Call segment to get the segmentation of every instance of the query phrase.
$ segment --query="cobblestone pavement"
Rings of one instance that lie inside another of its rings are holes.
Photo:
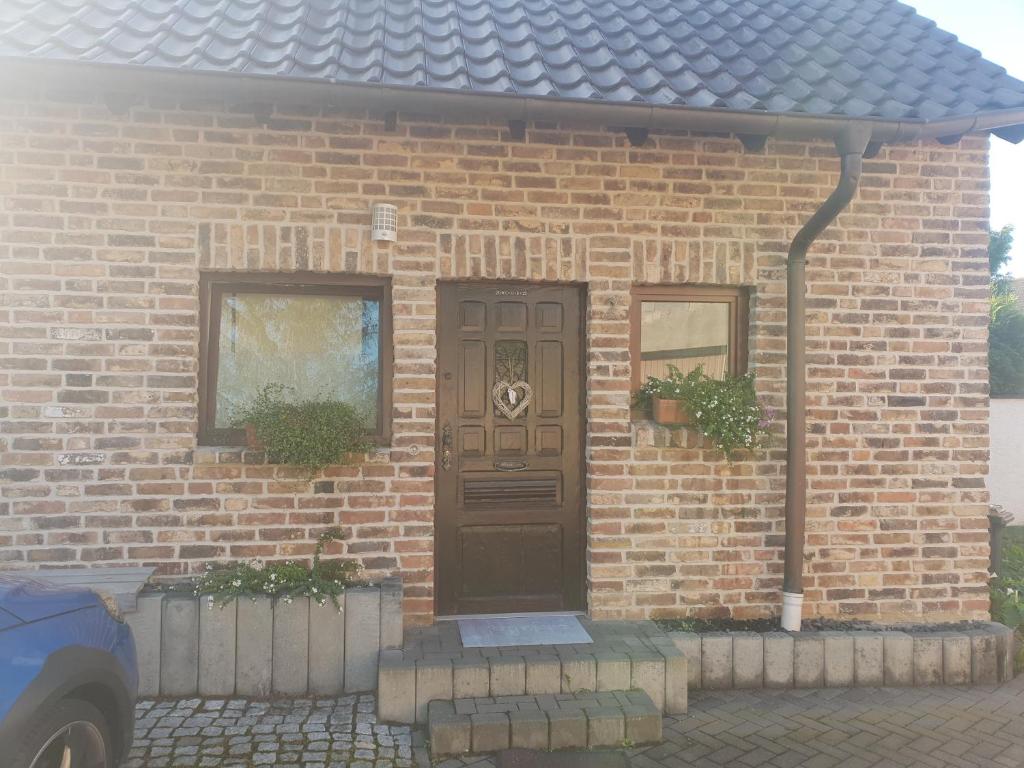
[[[633,768],[716,768],[720,766],[788,768],[908,768],[983,767],[1018,768],[1024,765],[1024,675],[1001,687],[942,687],[907,689],[848,689],[765,691],[693,692],[688,715],[664,719],[664,744],[629,751]],[[300,766],[307,768],[400,768],[427,765],[421,734],[403,726],[377,725],[372,695],[337,699],[264,702],[196,700],[140,703],[136,744],[124,768]],[[494,758],[471,758],[439,762],[439,768],[491,768]]]
[[[262,766],[301,766],[305,768],[408,768],[413,765],[412,735],[410,727],[379,725],[376,721],[374,696],[360,695],[335,699],[260,701],[197,699],[138,703],[135,744],[122,768],[258,768]]]

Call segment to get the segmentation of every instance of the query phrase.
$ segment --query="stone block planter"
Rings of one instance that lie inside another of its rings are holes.
[[[136,642],[140,679],[140,697],[226,696],[267,697],[272,695],[325,696],[372,690],[377,686],[379,651],[402,646],[402,586],[396,578],[377,585],[350,587],[339,598],[341,611],[329,600],[323,607],[305,597],[288,602],[262,596],[209,607],[206,599],[171,593],[148,592],[138,596],[136,610],[125,615]]]
[[[871,631],[735,632],[692,633],[676,631],[668,632],[677,648],[686,656],[691,673],[689,679],[690,689],[775,688],[809,688],[867,686],[992,685],[1013,679],[1014,638],[1012,630],[998,623],[988,623],[982,628],[963,631],[921,632]]]

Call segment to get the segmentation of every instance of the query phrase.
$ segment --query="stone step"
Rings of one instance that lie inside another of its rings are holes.
[[[639,689],[601,692],[583,691],[568,693],[464,698],[430,701],[428,707],[428,729],[432,756],[436,758],[471,753],[489,753],[511,748],[550,750],[577,748],[619,747],[656,743],[662,741],[662,720],[660,712],[646,692]]]
[[[430,701],[530,695],[530,696],[630,690],[644,691],[657,711],[672,715],[685,713],[687,706],[687,664],[685,655],[666,637],[666,642],[623,650],[595,649],[593,653],[580,652],[577,645],[549,653],[533,653],[526,649],[503,649],[501,656],[472,653],[479,649],[463,649],[454,653],[419,653],[408,650],[390,650],[381,652],[378,673],[378,715],[382,721],[409,724],[426,722]]]

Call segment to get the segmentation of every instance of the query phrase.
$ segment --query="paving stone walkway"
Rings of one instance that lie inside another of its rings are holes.
[[[1014,681],[998,687],[934,687],[930,688],[693,692],[688,715],[663,719],[664,743],[651,748],[629,750],[632,768],[716,768],[720,766],[788,768],[907,768],[1024,767],[1024,675]],[[338,699],[261,702],[192,699],[168,702],[142,702],[139,706],[136,745],[123,768],[254,768],[260,766],[299,766],[306,768],[421,768],[428,765],[421,733],[408,727],[377,724],[373,696],[351,696]],[[491,757],[440,761],[437,768],[489,768],[496,764]]]
[[[686,716],[663,719],[664,744],[629,752],[632,768],[753,768],[760,765],[775,768],[830,768],[835,765],[844,768],[1019,768],[1024,765],[1024,675],[1000,687],[944,687],[893,689],[851,689],[703,692],[691,692],[690,710]],[[437,768],[489,768],[496,763],[490,758],[445,761]]]

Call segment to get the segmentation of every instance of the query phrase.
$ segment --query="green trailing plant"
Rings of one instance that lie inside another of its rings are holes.
[[[1024,541],[1019,542],[1011,536],[1021,529],[1009,528],[1004,533],[1000,572],[993,575],[990,584],[991,614],[992,619],[1013,629],[1018,636],[1024,635]],[[1024,669],[1024,647],[1021,647],[1017,656],[1016,665],[1018,669]]]
[[[225,566],[211,567],[195,581],[193,592],[197,596],[206,596],[209,609],[216,604],[223,605],[233,600],[246,597],[269,596],[290,602],[297,597],[309,597],[322,606],[330,599],[340,611],[339,596],[353,581],[359,570],[359,564],[354,561],[338,559],[322,560],[323,549],[327,543],[344,539],[341,529],[332,528],[321,534],[318,538],[311,567],[291,560],[266,563],[259,559],[236,562]]]
[[[349,404],[321,396],[295,401],[285,398],[285,392],[291,389],[279,384],[271,384],[262,388],[252,400],[243,406],[234,414],[233,423],[236,427],[251,426],[271,462],[294,465],[305,468],[311,477],[330,465],[344,463],[352,456],[365,453],[373,446],[366,433],[366,418]]]
[[[999,573],[994,574],[991,582],[992,612],[993,619],[1016,629],[1021,628],[1024,623],[1024,545],[1004,540]]]
[[[682,401],[686,407],[695,428],[731,462],[739,451],[765,448],[770,441],[770,429],[774,419],[774,411],[757,397],[753,375],[729,376],[722,379],[715,379],[705,375],[701,366],[683,375],[675,366],[669,366],[669,376],[665,378],[649,377],[633,399],[640,408],[649,405],[653,398],[674,399]]]

